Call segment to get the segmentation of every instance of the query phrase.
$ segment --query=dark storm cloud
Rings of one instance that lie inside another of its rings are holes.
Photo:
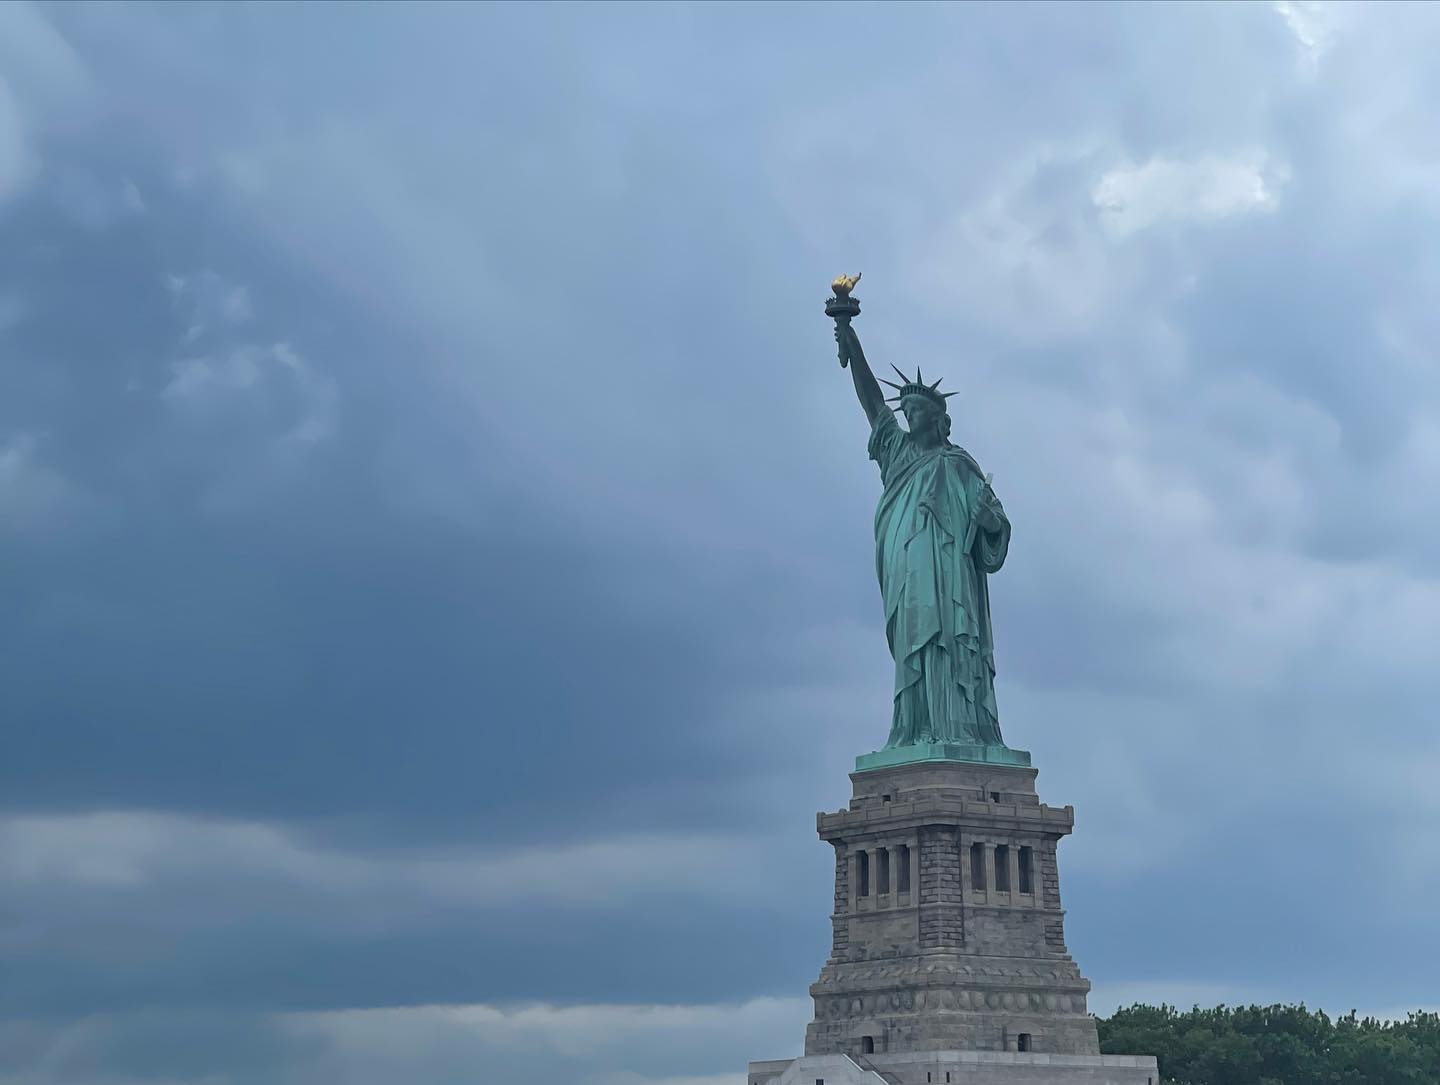
[[[27,301],[7,338],[9,427],[43,434],[42,452],[75,498],[62,530],[37,529],[10,539],[7,577],[16,619],[7,624],[5,699],[21,728],[22,757],[7,759],[6,801],[14,807],[154,806],[236,813],[496,814],[513,807],[568,817],[599,788],[641,788],[652,774],[674,786],[689,765],[708,773],[672,722],[696,717],[710,692],[705,629],[658,627],[639,609],[609,605],[607,568],[624,559],[613,544],[577,546],[573,517],[509,479],[462,481],[472,458],[498,460],[505,455],[415,380],[404,343],[381,324],[313,314],[327,300],[313,291],[297,306],[282,289],[254,291],[195,268],[206,258],[158,206],[97,237],[77,232],[37,194],[16,207],[2,275]],[[439,476],[472,524],[395,509],[413,497],[411,470]],[[544,793],[499,765],[542,758],[551,782]],[[416,466],[386,462],[396,444],[418,444],[432,460]],[[647,560],[667,578],[683,558],[657,549]],[[273,279],[242,252],[230,272]],[[622,719],[633,739],[619,758],[611,734]],[[642,661],[666,646],[638,689]]]

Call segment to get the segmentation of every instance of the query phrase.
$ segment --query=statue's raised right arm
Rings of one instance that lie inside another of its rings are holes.
[[[837,342],[848,357],[850,370],[857,396],[869,422],[873,425],[877,417],[889,410],[883,393],[867,362],[858,337],[848,320],[837,320],[835,334]]]

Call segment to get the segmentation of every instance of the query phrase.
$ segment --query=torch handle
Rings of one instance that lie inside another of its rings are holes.
[[[834,319],[836,325],[839,360],[842,368],[848,367],[850,358],[850,350],[847,336],[852,318],[860,313],[859,300],[848,295],[840,296],[829,298],[825,310],[826,314]]]

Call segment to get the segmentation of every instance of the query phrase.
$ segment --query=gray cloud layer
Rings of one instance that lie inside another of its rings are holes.
[[[0,942],[0,1083],[248,1081],[459,1080],[488,1057],[503,1081],[526,1043],[568,1059],[565,1035],[608,1036],[595,1085],[730,1080],[741,1062],[798,1046],[804,990],[823,956],[827,865],[809,817],[842,801],[850,758],[882,741],[889,686],[867,536],[877,484],[819,306],[831,274],[864,269],[862,333],[872,357],[947,375],[959,438],[992,471],[1017,530],[1009,564],[993,585],[1005,734],[1035,754],[1049,801],[1077,805],[1080,829],[1064,853],[1073,950],[1100,989],[1162,999],[1272,997],[1385,1010],[1434,998],[1409,962],[1440,954],[1425,903],[1439,887],[1435,650],[1440,624],[1433,476],[1440,463],[1433,56],[1440,23],[1428,9],[1282,6],[851,8],[832,20],[801,7],[362,7],[0,8],[0,638],[0,870],[8,895]]]

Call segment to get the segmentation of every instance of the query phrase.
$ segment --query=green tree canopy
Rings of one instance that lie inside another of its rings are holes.
[[[1156,1054],[1163,1079],[1171,1085],[1437,1085],[1440,1081],[1440,1013],[1414,1012],[1401,1021],[1359,1017],[1354,1011],[1335,1020],[1322,1011],[1310,1011],[1303,1005],[1195,1008],[1183,1013],[1166,1004],[1158,1007],[1136,1004],[1098,1022],[1102,1053]]]

